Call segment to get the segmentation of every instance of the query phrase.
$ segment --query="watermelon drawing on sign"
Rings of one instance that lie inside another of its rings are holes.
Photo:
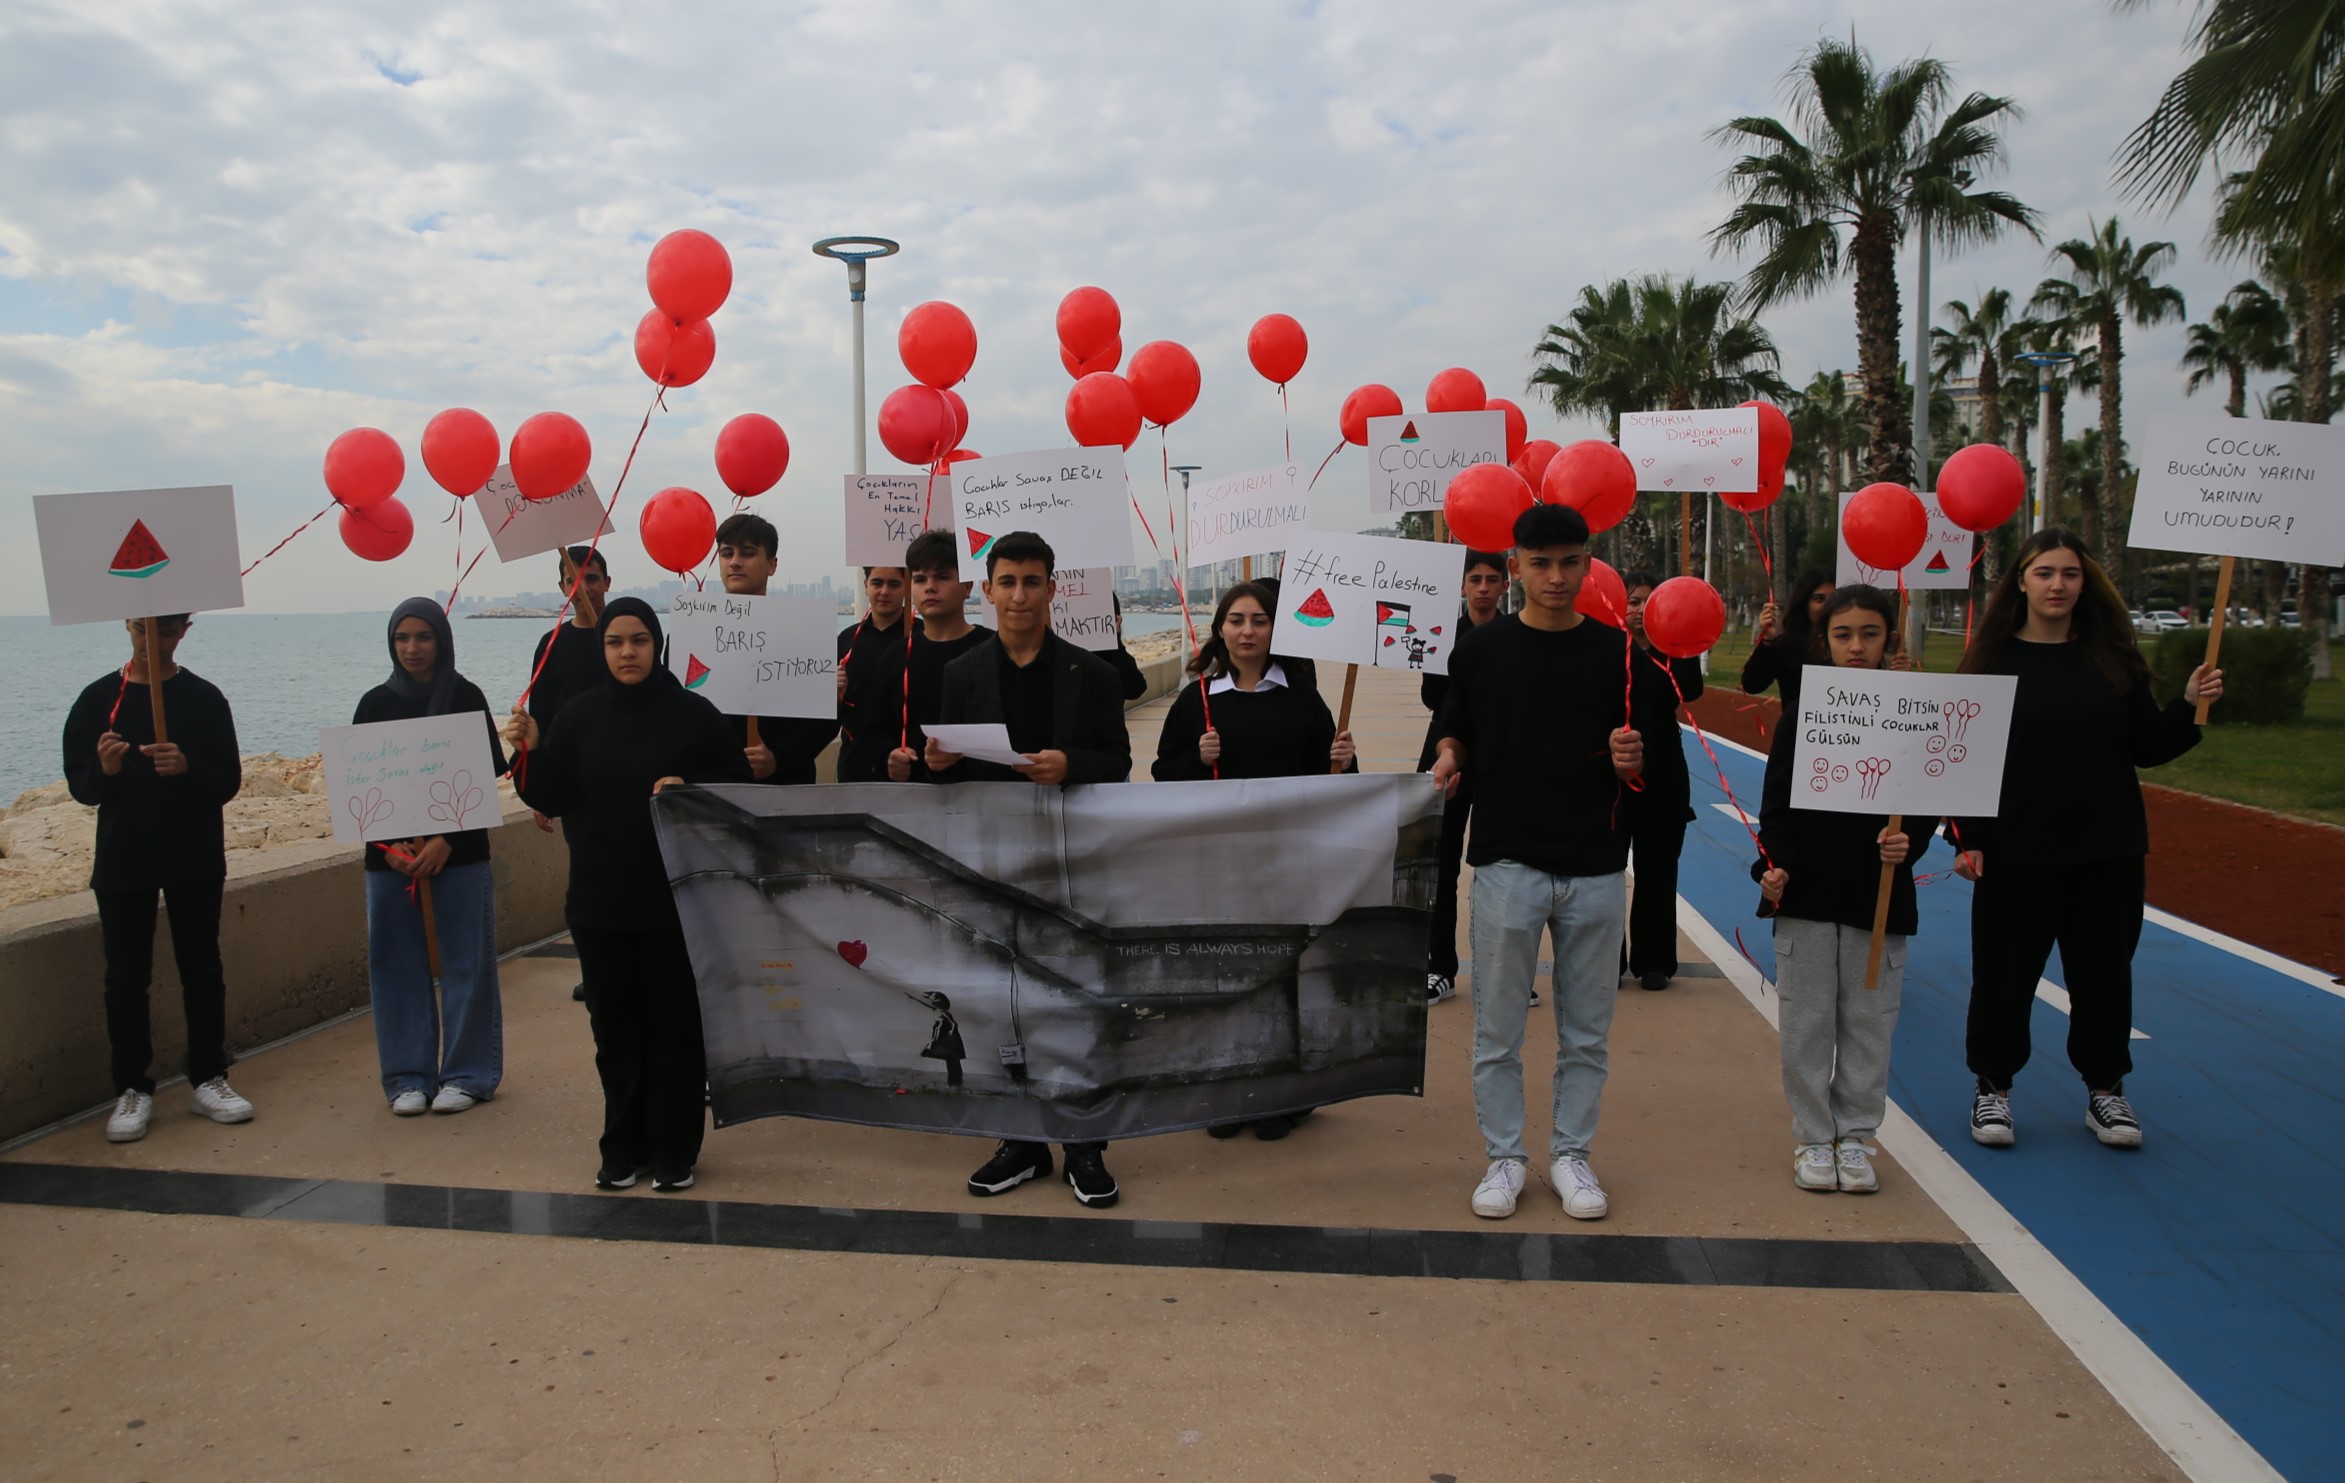
[[[1295,609],[1294,616],[1301,623],[1315,627],[1324,627],[1332,623],[1335,617],[1335,612],[1323,589],[1315,589],[1309,597]]]
[[[120,544],[108,569],[110,575],[134,578],[144,578],[155,574],[168,564],[170,558],[141,520],[136,520]]]
[[[1924,570],[1933,573],[1944,573],[1950,571],[1950,566],[1942,549],[1933,554],[1932,558],[1926,565]]]
[[[703,685],[710,674],[712,670],[695,656],[688,653],[685,686],[688,690],[698,689]]]
[[[1412,420],[1405,423],[1398,440],[1402,443],[1417,443],[1420,438]]]
[[[995,538],[973,528],[966,532],[971,556],[973,560],[981,560]]]

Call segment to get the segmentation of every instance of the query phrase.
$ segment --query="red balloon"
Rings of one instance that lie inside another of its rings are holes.
[[[1541,500],[1578,509],[1587,521],[1592,534],[1617,525],[1632,510],[1637,490],[1635,471],[1629,460],[1614,444],[1590,438],[1561,449],[1549,461],[1542,475]]]
[[[1071,291],[1061,300],[1056,319],[1058,337],[1063,347],[1078,360],[1088,360],[1097,356],[1118,340],[1121,324],[1120,310],[1112,296],[1102,289],[1085,285]]]
[[[1718,496],[1727,506],[1739,512],[1755,514],[1770,505],[1784,492],[1785,478],[1781,469],[1769,470],[1763,467],[1758,476],[1759,488],[1754,492],[1737,492],[1719,491]]]
[[[1123,347],[1118,337],[1098,354],[1088,358],[1078,358],[1062,344],[1061,351],[1062,364],[1072,378],[1079,380],[1085,375],[1116,370],[1121,361]]]
[[[1547,465],[1561,449],[1557,443],[1546,439],[1534,439],[1526,442],[1509,462],[1534,490],[1540,490]]]
[[[525,499],[540,500],[562,495],[585,478],[591,463],[591,445],[585,429],[574,418],[556,411],[533,415],[516,429],[509,446],[507,458],[516,487]]]
[[[634,345],[636,359],[644,374],[663,387],[689,386],[704,376],[712,364],[716,348],[712,329],[704,318],[679,323],[657,308],[647,312],[637,326]]]
[[[1656,650],[1673,658],[1694,658],[1708,651],[1722,635],[1727,614],[1723,600],[1712,586],[1698,577],[1681,576],[1665,580],[1648,596],[1642,615],[1646,638]]]
[[[1425,404],[1428,412],[1477,411],[1486,409],[1488,402],[1486,390],[1480,377],[1463,368],[1450,368],[1438,373],[1428,385]]]
[[[877,426],[882,444],[900,461],[918,466],[932,464],[950,449],[955,438],[954,417],[945,393],[926,385],[914,384],[897,388],[885,398],[878,413]]]
[[[421,458],[429,474],[447,491],[462,499],[481,489],[494,474],[500,459],[500,442],[494,428],[485,416],[469,408],[449,408],[431,418],[421,439]]]
[[[1527,418],[1522,408],[1509,398],[1489,398],[1484,410],[1503,412],[1505,420],[1506,458],[1510,464],[1519,457],[1527,445]]]
[[[639,534],[646,551],[660,567],[681,573],[699,565],[713,549],[717,521],[707,499],[689,488],[672,487],[661,490],[646,501],[639,518]]]
[[[1309,342],[1302,326],[1290,316],[1273,313],[1258,320],[1249,332],[1247,350],[1252,366],[1266,379],[1281,385],[1291,381],[1306,362]]]
[[[1157,341],[1143,345],[1133,355],[1131,365],[1125,376],[1146,420],[1165,427],[1183,417],[1196,404],[1202,375],[1194,355],[1177,342]]]
[[[706,318],[722,306],[729,294],[733,273],[728,253],[714,237],[698,230],[686,229],[669,233],[653,246],[647,264],[646,282],[652,302],[670,319],[682,323]]]
[[[1956,451],[1938,471],[1936,491],[1942,512],[1959,527],[1979,534],[1994,529],[2012,517],[2025,501],[2026,477],[2021,464],[2008,450],[1993,444],[1971,444]]]
[[[1339,412],[1339,424],[1343,438],[1354,445],[1367,446],[1366,422],[1370,417],[1397,416],[1403,412],[1403,404],[1397,393],[1387,386],[1371,383],[1357,388],[1346,397]]]
[[[949,473],[953,465],[983,457],[981,453],[974,450],[956,447],[931,466],[931,472],[941,475]]]
[[[904,365],[916,380],[941,390],[957,384],[968,374],[977,353],[977,335],[967,313],[947,301],[931,301],[915,306],[906,316],[899,331],[899,353]]]
[[[404,478],[404,456],[394,439],[380,429],[361,427],[348,430],[334,439],[324,457],[323,480],[335,500],[350,509],[362,509],[391,498]]]
[[[724,485],[737,496],[752,497],[770,489],[781,479],[788,465],[791,450],[785,432],[776,421],[762,414],[744,413],[730,420],[720,432],[714,448],[714,463]]]
[[[1065,407],[1066,424],[1079,445],[1090,447],[1118,446],[1129,450],[1139,435],[1144,417],[1137,398],[1125,377],[1100,371],[1084,376],[1070,390]]]
[[[1508,466],[1495,462],[1470,465],[1452,477],[1443,495],[1443,512],[1451,532],[1473,550],[1505,550],[1512,547],[1515,519],[1535,502],[1530,486]]]
[[[1888,572],[1900,571],[1918,557],[1928,538],[1927,510],[1909,487],[1884,481],[1867,486],[1851,498],[1842,516],[1842,540],[1861,563]]]
[[[957,448],[967,432],[970,416],[966,402],[958,392],[945,388],[942,392],[953,417],[953,428],[950,446]]]
[[[402,501],[387,498],[363,507],[345,507],[339,518],[339,533],[346,547],[361,558],[377,562],[388,561],[400,555],[410,545],[414,531],[413,516]]]
[[[1627,591],[1621,575],[1609,563],[1591,556],[1588,571],[1574,600],[1574,608],[1584,615],[1624,631],[1626,626]]]
[[[1762,475],[1772,473],[1779,486],[1793,445],[1792,429],[1785,413],[1772,403],[1752,399],[1739,405],[1757,410],[1759,451]]]

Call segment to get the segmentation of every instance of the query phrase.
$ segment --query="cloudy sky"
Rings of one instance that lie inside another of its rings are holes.
[[[397,562],[362,564],[323,522],[247,582],[254,610],[347,611],[448,584],[454,531],[415,451],[424,422],[446,405],[476,406],[504,432],[545,408],[584,420],[608,491],[650,392],[630,352],[649,244],[683,225],[715,233],[737,265],[713,371],[652,420],[610,544],[622,584],[652,577],[633,532],[641,497],[672,483],[720,492],[709,450],[726,419],[752,409],[780,419],[794,446],[788,477],[757,506],[784,528],[788,577],[838,569],[840,476],[851,468],[850,345],[843,269],[808,252],[816,237],[869,232],[901,239],[904,252],[871,270],[871,404],[904,379],[893,343],[904,310],[931,297],[961,304],[979,328],[969,445],[997,453],[1066,443],[1053,307],[1067,288],[1095,282],[1121,301],[1126,346],[1169,337],[1203,363],[1202,400],[1172,431],[1172,460],[1230,472],[1281,457],[1279,398],[1245,362],[1246,327],[1271,310],[1295,315],[1311,334],[1311,359],[1292,389],[1295,455],[1324,455],[1349,388],[1382,380],[1417,406],[1434,371],[1463,364],[1518,399],[1539,334],[1585,283],[1649,271],[1734,275],[1703,243],[1729,206],[1709,129],[1740,112],[1779,112],[1781,74],[1818,35],[1855,33],[1883,64],[1927,52],[1955,66],[1958,83],[2020,100],[2004,185],[2043,212],[2052,241],[2118,210],[2135,236],[2180,243],[2175,280],[2200,318],[2243,271],[2205,257],[2203,205],[2156,219],[2115,200],[2107,160],[2180,64],[2186,14],[2179,4],[2116,14],[2104,4],[1609,3],[970,5],[277,4],[142,0],[83,6],[12,0],[0,25],[0,612],[43,611],[30,494],[232,482],[245,551],[256,555],[324,504],[319,457],[341,429],[379,425],[407,448],[417,541]],[[1856,360],[1847,286],[1767,316],[1793,380]],[[2182,406],[2179,325],[2130,336],[2128,423]],[[2044,247],[2021,240],[1936,264],[1936,300],[2045,277]],[[1360,454],[1329,470],[1320,524],[1367,524]],[[541,571],[487,563],[466,590],[490,594],[548,586]],[[1533,435],[1586,434],[1533,407]],[[1132,467],[1155,475],[1151,433]]]

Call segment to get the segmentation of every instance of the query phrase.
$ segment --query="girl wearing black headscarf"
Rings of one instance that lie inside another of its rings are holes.
[[[394,1114],[460,1113],[494,1096],[502,1075],[501,1009],[488,833],[486,827],[366,846],[364,859],[369,939],[369,977],[382,1086]],[[390,677],[359,699],[353,724],[407,720],[458,713],[481,715],[497,776],[507,768],[486,697],[457,671],[451,625],[438,603],[420,596],[400,603],[389,620]],[[497,811],[496,780],[460,772],[447,780],[449,807],[487,820]],[[437,999],[427,947],[421,893],[429,890],[440,960]]]
[[[648,1168],[656,1191],[690,1188],[704,1132],[705,1056],[695,978],[650,816],[648,799],[664,785],[753,781],[737,733],[708,701],[685,690],[661,661],[663,631],[654,609],[639,599],[621,598],[607,605],[598,628],[607,682],[570,698],[542,735],[535,719],[518,710],[508,721],[508,739],[526,754],[517,768],[520,795],[533,809],[564,820],[571,861],[565,913],[579,954],[605,1102],[597,1187],[626,1189]]]

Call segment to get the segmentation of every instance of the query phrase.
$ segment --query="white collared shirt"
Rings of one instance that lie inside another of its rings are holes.
[[[1265,673],[1256,687],[1257,691],[1278,688],[1286,688],[1288,683],[1281,666],[1273,660],[1268,666]],[[1211,681],[1207,690],[1208,695],[1216,695],[1239,689],[1234,674],[1226,673]]]

